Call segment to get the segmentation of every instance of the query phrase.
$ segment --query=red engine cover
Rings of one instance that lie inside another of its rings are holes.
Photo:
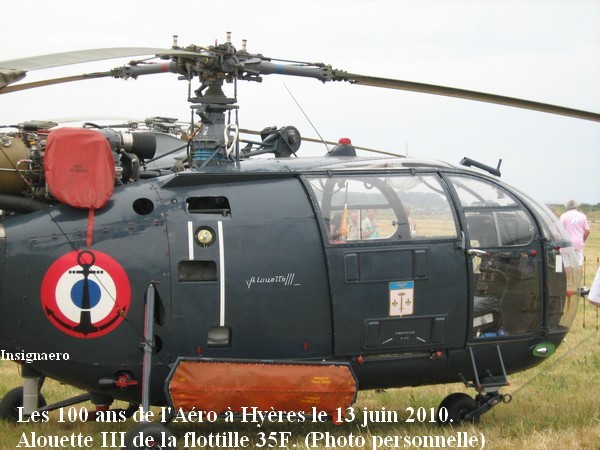
[[[46,179],[51,194],[60,201],[74,207],[96,209],[103,207],[111,197],[114,189],[115,175],[114,163],[110,146],[107,139],[100,133],[91,129],[69,128],[62,128],[53,131],[49,134],[44,159],[44,167]]]

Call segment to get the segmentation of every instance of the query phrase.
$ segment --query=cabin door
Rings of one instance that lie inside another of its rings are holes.
[[[542,267],[543,249],[537,236],[536,224],[524,206],[506,190],[486,179],[462,175],[454,175],[449,178],[455,189],[463,210],[466,226],[467,243],[472,279],[472,325],[469,338],[473,341],[530,335],[538,330],[543,324],[542,291]],[[563,312],[562,302],[553,302],[547,312],[549,323],[558,323]]]
[[[309,181],[322,215],[334,317],[335,351],[336,355],[388,354],[451,347],[464,347],[468,309],[468,282],[466,258],[453,207],[443,183],[435,173],[410,173],[384,176],[363,175],[347,175],[313,178]]]

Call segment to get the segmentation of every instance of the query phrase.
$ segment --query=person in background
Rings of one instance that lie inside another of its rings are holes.
[[[416,221],[411,217],[411,208],[407,206],[406,205],[405,210],[408,220],[410,232],[410,237],[416,237],[419,235]]]
[[[367,216],[363,220],[361,224],[361,228],[362,232],[361,234],[362,239],[371,239],[379,237],[378,222],[376,218],[376,213],[374,209],[367,209]]]
[[[348,240],[355,240],[359,239],[360,235],[360,229],[359,216],[357,211],[352,211],[350,214],[350,220],[348,228]]]
[[[590,233],[590,228],[586,215],[576,209],[578,205],[576,201],[571,200],[567,202],[566,207],[567,211],[560,216],[560,221],[570,237],[573,247],[578,257],[579,263],[582,272],[583,274],[584,248],[584,244]]]

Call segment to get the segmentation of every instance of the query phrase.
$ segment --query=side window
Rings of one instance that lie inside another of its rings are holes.
[[[309,183],[319,204],[330,243],[340,244],[359,241],[404,240],[427,238],[451,238],[457,236],[456,220],[446,193],[437,177],[433,175],[398,175],[384,177],[356,176],[317,178],[309,178]]]
[[[534,224],[530,216],[516,200],[506,191],[501,187],[477,178],[458,176],[452,176],[451,179],[465,213],[468,233],[471,247],[500,247],[521,246],[529,244],[534,239]]]
[[[513,211],[467,211],[465,214],[467,221],[467,226],[471,247],[494,247],[527,245],[531,242],[534,236],[533,229],[533,224],[527,214],[521,210]]]
[[[454,212],[446,192],[437,176],[433,175],[415,175],[391,178],[388,181],[393,185],[395,191],[399,197],[406,212],[411,231],[411,237],[428,239],[437,238],[454,238],[458,236]]]

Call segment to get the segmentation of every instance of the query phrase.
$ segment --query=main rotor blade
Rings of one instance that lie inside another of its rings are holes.
[[[120,48],[108,48],[92,49],[50,54],[10,60],[0,61],[0,94],[12,92],[61,83],[90,78],[95,78],[88,76],[78,76],[52,79],[41,82],[23,84],[11,89],[4,87],[25,78],[27,71],[45,69],[75,64],[134,56],[151,55],[159,57],[184,56],[197,57],[198,53],[183,50],[146,47],[124,47]]]
[[[0,69],[0,89],[3,87],[21,80],[26,76],[26,72],[22,70],[16,69]]]
[[[336,81],[346,81],[355,84],[432,94],[491,103],[538,111],[554,114],[567,116],[575,118],[600,122],[600,114],[591,112],[510,97],[443,86],[407,81],[354,74],[349,73],[342,71],[334,71],[332,79]]]
[[[118,47],[116,48],[103,48],[82,50],[44,55],[35,56],[19,59],[0,61],[0,69],[17,69],[27,71],[44,69],[74,64],[134,56],[150,55],[161,56],[198,56],[197,53],[182,50],[146,47]]]
[[[5,87],[4,88],[0,87],[0,95],[20,91],[41,87],[70,82],[111,76],[111,72],[103,72],[101,73],[84,74],[64,77],[19,84]]]

